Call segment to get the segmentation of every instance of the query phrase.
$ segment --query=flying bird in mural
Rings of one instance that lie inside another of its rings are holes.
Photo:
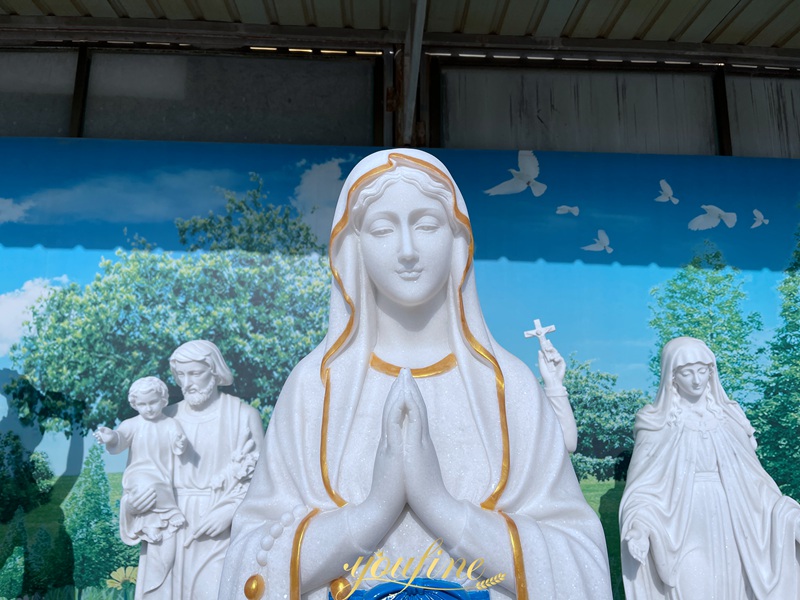
[[[579,215],[579,206],[572,206],[562,205],[557,207],[556,214],[562,215],[563,214],[572,214],[574,217]]]
[[[605,231],[601,229],[597,233],[597,238],[595,238],[595,243],[582,247],[583,250],[592,251],[602,251],[604,250],[608,253],[612,253],[614,249],[609,246],[610,241],[608,236]]]
[[[672,187],[668,184],[666,180],[662,179],[659,183],[661,190],[661,194],[654,201],[661,202],[666,202],[670,201],[674,204],[679,204],[679,198],[674,197]]]
[[[722,220],[730,229],[736,224],[737,218],[737,214],[730,212],[726,212],[719,208],[713,205],[700,205],[707,213],[696,217],[689,222],[688,227],[691,230],[705,230],[716,227]]]
[[[518,156],[518,164],[519,170],[508,169],[513,178],[483,192],[489,195],[503,195],[519,193],[529,187],[535,197],[541,196],[546,191],[547,186],[536,180],[540,173],[539,163],[532,151],[519,151]]]
[[[760,226],[769,224],[769,219],[765,219],[763,214],[757,209],[753,209],[754,218],[754,222],[751,226],[751,228],[755,228]]]

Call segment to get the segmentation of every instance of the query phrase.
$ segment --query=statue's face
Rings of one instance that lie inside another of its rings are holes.
[[[154,392],[150,392],[139,396],[135,403],[135,408],[142,417],[148,420],[152,420],[157,418],[161,414],[163,406],[163,400],[159,395]]]
[[[413,307],[425,304],[434,298],[442,291],[450,273],[452,251],[454,239],[444,208],[440,202],[424,195],[413,185],[399,180],[387,187],[382,196],[367,207],[360,232],[360,244],[366,271],[378,294],[400,306]]]
[[[173,369],[176,380],[182,391],[185,399],[193,406],[201,406],[207,403],[216,389],[216,379],[210,367],[203,362],[195,361],[189,361],[185,362],[177,362]]]
[[[674,382],[679,394],[684,398],[691,401],[696,401],[702,398],[707,388],[711,372],[710,366],[703,363],[695,363],[684,365],[675,370],[673,377]]]

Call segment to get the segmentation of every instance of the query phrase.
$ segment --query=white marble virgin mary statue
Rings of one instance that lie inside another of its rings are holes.
[[[729,399],[720,382],[715,356],[703,341],[686,336],[670,340],[662,349],[660,386],[654,403],[641,409],[636,416],[634,449],[620,506],[621,554],[627,600],[795,600],[800,597],[800,564],[798,560],[800,505],[782,493],[760,463],[755,452],[754,431],[738,403]]]
[[[391,580],[413,580],[413,593],[474,598],[610,599],[611,595],[605,540],[598,518],[584,500],[566,450],[559,423],[539,383],[527,367],[497,344],[489,333],[477,297],[473,266],[473,235],[463,198],[443,163],[423,151],[402,149],[376,152],[359,162],[345,182],[335,213],[329,249],[333,280],[327,337],[291,373],[278,400],[266,436],[266,445],[247,495],[236,513],[220,591],[221,600],[275,598],[324,600],[328,596],[379,599],[399,591]]]

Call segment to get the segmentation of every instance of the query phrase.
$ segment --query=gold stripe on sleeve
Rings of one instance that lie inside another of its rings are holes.
[[[292,550],[290,569],[290,600],[300,600],[301,596],[300,577],[300,563],[302,543],[305,532],[311,519],[320,512],[320,508],[315,508],[307,515],[303,519],[298,526],[294,536]]]
[[[498,511],[506,521],[510,539],[514,565],[516,586],[516,596],[517,600],[528,600],[528,595],[523,553],[518,529],[514,521],[508,515],[501,511]]]
[[[330,498],[340,507],[344,506],[346,502],[333,488],[330,482],[329,476],[327,454],[327,447],[328,427],[330,404],[330,369],[325,371],[325,387],[322,418],[320,445],[320,467],[324,486]]]

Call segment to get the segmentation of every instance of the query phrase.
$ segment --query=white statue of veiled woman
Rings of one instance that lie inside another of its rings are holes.
[[[635,444],[620,510],[623,573],[626,595],[629,600],[679,599],[684,600],[797,599],[800,595],[800,567],[798,563],[797,545],[800,505],[783,494],[762,467],[755,453],[754,431],[739,405],[728,398],[720,383],[715,356],[701,340],[681,336],[664,345],[661,358],[661,382],[655,402],[639,410],[635,424]]]
[[[266,437],[266,448],[247,495],[236,514],[220,592],[220,599],[277,598],[324,600],[330,588],[334,594],[379,587],[368,576],[359,582],[354,564],[378,551],[393,564],[421,558],[432,545],[422,574],[442,575],[442,565],[479,562],[483,580],[502,573],[488,592],[494,597],[610,599],[610,585],[604,536],[598,519],[584,499],[567,455],[559,423],[536,379],[524,364],[501,348],[489,334],[478,302],[472,262],[473,238],[463,198],[443,164],[426,152],[404,149],[376,152],[360,162],[346,180],[336,209],[329,250],[333,281],[328,334],[321,344],[294,369],[280,394]],[[452,569],[442,584],[475,588],[476,576]]]

